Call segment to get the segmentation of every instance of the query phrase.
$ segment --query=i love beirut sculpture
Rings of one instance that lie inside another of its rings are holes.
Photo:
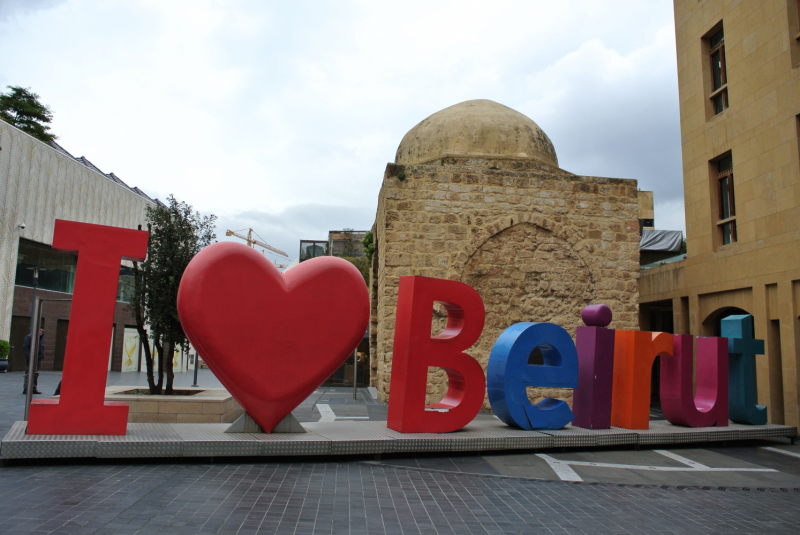
[[[460,430],[478,414],[487,390],[491,407],[504,423],[522,429],[560,429],[568,424],[591,429],[609,428],[648,429],[651,367],[660,355],[662,408],[668,422],[691,427],[726,426],[729,419],[742,424],[766,424],[766,407],[757,405],[754,355],[764,353],[763,341],[753,339],[751,316],[732,316],[722,320],[722,337],[697,338],[697,388],[693,396],[693,336],[607,329],[613,317],[607,305],[588,305],[581,314],[586,327],[577,327],[576,344],[562,327],[547,323],[517,323],[502,333],[491,350],[486,375],[479,363],[465,352],[480,338],[486,314],[479,294],[468,285],[455,281],[409,276],[400,278],[387,427],[405,433],[442,433]],[[187,336],[220,381],[264,431],[269,432],[347,359],[364,335],[369,319],[369,297],[360,272],[350,262],[334,257],[314,258],[282,274],[260,254],[242,244],[220,243],[207,247],[191,261],[182,278],[178,298],[178,311]],[[104,400],[108,339],[112,327],[120,259],[144,260],[149,233],[56,219],[52,248],[79,254],[60,400],[39,399],[31,402],[27,434],[122,435],[126,432],[128,405]],[[442,367],[448,375],[448,391],[440,403],[425,407],[428,367]],[[565,401],[549,398],[531,405],[526,392],[526,387],[575,388],[572,409]],[[430,331],[434,301],[443,303],[449,315],[444,331],[432,338]],[[541,365],[528,364],[529,356],[537,347],[544,359]]]

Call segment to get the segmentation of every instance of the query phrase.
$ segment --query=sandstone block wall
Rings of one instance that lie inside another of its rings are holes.
[[[493,342],[508,326],[521,321],[553,322],[562,326],[574,337],[583,306],[594,303],[606,303],[614,312],[613,328],[636,329],[638,325],[639,240],[636,180],[578,176],[531,159],[448,157],[421,164],[387,166],[379,199],[374,234],[376,242],[371,281],[371,384],[378,389],[381,401],[387,402],[390,392],[394,328],[399,278],[409,274],[463,281],[476,289],[483,298],[487,313],[484,331],[478,342],[468,351],[485,369]],[[431,368],[429,372],[428,404],[441,400],[447,388],[445,373]],[[555,392],[529,388],[529,397],[534,401],[557,394],[571,403],[571,390]],[[443,307],[435,306],[432,333],[442,330],[447,316]]]

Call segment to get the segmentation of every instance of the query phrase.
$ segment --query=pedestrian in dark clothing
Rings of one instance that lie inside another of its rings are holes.
[[[44,329],[40,327],[39,334],[38,353],[37,366],[37,370],[34,375],[33,394],[42,394],[38,389],[38,380],[39,374],[38,370],[41,368],[44,358],[44,352],[43,337]],[[32,338],[30,334],[25,337],[23,344],[23,352],[25,357],[26,363],[23,388],[23,394],[27,394],[28,376],[28,372],[30,364],[30,355]]]

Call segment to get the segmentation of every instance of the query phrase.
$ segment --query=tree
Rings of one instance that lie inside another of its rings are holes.
[[[161,394],[166,373],[165,395],[173,394],[173,380],[172,357],[177,346],[188,350],[188,341],[180,323],[177,310],[177,295],[182,276],[188,264],[197,253],[216,239],[214,232],[216,215],[202,216],[184,202],[179,202],[170,194],[167,206],[148,207],[146,214],[150,234],[147,259],[140,264],[134,262],[134,294],[130,307],[135,318],[140,339],[144,350],[150,394]],[[150,339],[159,356],[158,360],[157,381],[154,372],[153,354],[150,344]],[[145,324],[150,324],[151,334],[146,331]]]
[[[361,241],[365,255],[369,264],[371,264],[373,254],[375,248],[374,239],[372,231],[367,231],[365,235]]]
[[[352,263],[361,273],[364,278],[367,287],[369,287],[369,274],[370,264],[367,257],[359,257],[343,256],[342,258]]]
[[[39,95],[19,86],[7,86],[10,91],[6,93],[0,93],[0,118],[43,142],[48,143],[58,138],[53,134],[49,133],[50,127],[46,125],[51,122],[53,116],[50,108],[39,102]]]

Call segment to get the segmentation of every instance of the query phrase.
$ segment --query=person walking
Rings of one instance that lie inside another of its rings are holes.
[[[40,327],[39,332],[38,357],[36,371],[34,375],[33,390],[33,394],[42,394],[38,389],[38,384],[39,370],[43,364],[44,356],[44,352],[43,337],[44,329]],[[23,345],[23,351],[26,363],[23,388],[23,395],[27,393],[28,377],[28,372],[30,364],[30,355],[32,340],[31,334],[29,334],[24,338]]]

